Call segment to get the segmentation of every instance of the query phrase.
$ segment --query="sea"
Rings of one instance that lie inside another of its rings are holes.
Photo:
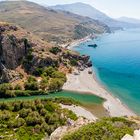
[[[139,115],[140,115],[140,28],[135,28],[137,29],[128,29],[117,31],[113,33],[109,34],[104,34],[100,36],[95,39],[89,40],[74,47],[73,49],[77,51],[81,54],[84,54],[89,55],[91,60],[93,64],[93,68],[95,71],[98,79],[101,84],[103,84],[109,92],[111,92],[114,96],[118,98],[132,110]],[[87,46],[92,44],[97,44],[97,48]]]

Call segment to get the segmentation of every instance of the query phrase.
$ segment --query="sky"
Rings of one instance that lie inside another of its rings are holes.
[[[124,16],[129,17],[136,18],[140,19],[140,0],[29,0],[31,1],[42,4],[48,5],[51,6],[49,5],[66,4],[78,2],[81,2],[86,3],[91,5],[97,9],[101,11],[114,18],[116,18]]]

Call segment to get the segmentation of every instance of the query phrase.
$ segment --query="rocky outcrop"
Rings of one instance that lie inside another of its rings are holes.
[[[71,121],[71,125],[67,124],[68,125],[57,128],[51,135],[50,138],[46,138],[42,140],[61,140],[62,137],[66,134],[70,133],[70,132],[78,130],[81,126],[85,125],[91,122],[91,121],[88,120],[81,117],[76,121],[74,122],[75,121]]]
[[[20,78],[20,74],[15,71],[16,68],[21,64],[23,57],[27,54],[27,50],[29,49],[27,45],[27,40],[21,37],[21,38],[14,34],[15,32],[17,33],[19,29],[18,28],[18,27],[11,25],[7,23],[0,23],[0,82],[10,82],[16,80]]]
[[[19,73],[14,70],[10,70],[5,68],[5,67],[1,62],[1,69],[0,67],[1,71],[0,83],[11,82],[13,82],[20,79],[20,77],[21,77]]]
[[[92,62],[90,61],[90,57],[86,55],[81,55],[74,53],[65,53],[62,55],[65,59],[74,60],[77,62],[77,65],[80,69],[82,66],[83,69],[88,67],[92,67]]]
[[[73,66],[73,65],[82,69],[93,66],[92,65],[89,56],[84,55],[80,56],[79,54],[73,52],[66,49],[61,48],[61,51],[56,54],[55,54],[49,50],[51,50],[53,46],[46,42],[42,40],[23,29],[7,23],[1,23],[0,21],[0,82],[10,82],[20,78],[20,73],[19,73],[15,70],[20,66],[29,74],[33,74],[35,73],[37,68],[41,68],[50,66],[54,66],[58,67],[61,65],[66,66],[64,65],[69,64],[65,67],[69,67]]]
[[[135,130],[134,133],[134,135],[132,136],[128,134],[127,134],[120,140],[140,140],[140,130]]]
[[[0,37],[2,38],[0,44],[1,42],[1,64],[2,62],[4,66],[5,65],[6,68],[10,69],[14,69],[20,64],[22,59],[25,54],[25,45],[23,40],[21,40],[17,39],[14,35],[1,35]]]

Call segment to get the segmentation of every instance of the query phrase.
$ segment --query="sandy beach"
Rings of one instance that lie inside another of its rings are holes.
[[[96,121],[97,119],[97,117],[95,116],[90,112],[82,107],[73,105],[65,105],[61,104],[61,107],[64,108],[68,109],[72,111],[79,117],[83,117],[91,121]]]
[[[82,38],[82,39],[78,39],[71,42],[71,43],[61,44],[61,47],[63,47],[63,48],[72,49],[74,47],[89,40],[91,40],[91,35],[87,36],[85,38]],[[96,37],[96,35],[94,37]],[[92,35],[93,36],[93,35]]]
[[[79,75],[75,75],[74,73],[67,75],[67,79],[68,79],[63,88],[64,90],[68,90],[82,92],[86,92],[91,93],[95,95],[99,96],[105,99],[107,99],[106,100],[103,105],[105,109],[109,111],[110,116],[116,117],[125,116],[136,116],[136,114],[131,111],[128,107],[121,102],[120,101],[120,100],[115,97],[110,93],[98,82],[94,73],[93,74],[89,74],[88,71],[92,69],[90,68],[88,68],[83,71],[81,71]]]

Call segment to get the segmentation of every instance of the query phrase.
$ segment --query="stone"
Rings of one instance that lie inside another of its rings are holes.
[[[120,140],[134,140],[133,137],[127,134]]]
[[[140,140],[140,130],[135,130],[134,132],[134,136],[132,136],[128,134],[127,134],[120,140]]]

